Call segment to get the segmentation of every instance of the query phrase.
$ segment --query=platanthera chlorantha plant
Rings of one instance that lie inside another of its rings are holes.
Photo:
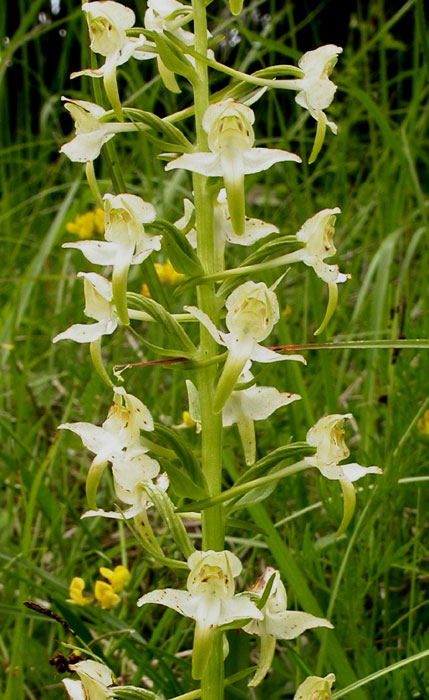
[[[257,460],[256,429],[276,411],[301,398],[274,386],[258,386],[255,376],[265,364],[287,361],[306,363],[300,354],[283,354],[267,346],[280,316],[277,290],[291,264],[310,267],[329,289],[328,309],[316,333],[322,332],[336,309],[339,285],[349,276],[325,261],[336,253],[333,241],[335,218],[341,212],[335,203],[304,221],[295,236],[285,235],[273,224],[254,217],[245,197],[245,177],[275,167],[285,173],[300,166],[301,157],[284,149],[255,145],[263,119],[256,118],[269,90],[293,90],[297,103],[318,122],[310,161],[315,160],[323,144],[327,125],[334,134],[338,129],[325,115],[337,89],[329,76],[342,49],[330,44],[305,53],[296,66],[283,64],[248,75],[217,62],[208,29],[205,0],[185,4],[174,0],[148,0],[143,27],[137,27],[133,10],[113,0],[83,3],[94,59],[93,66],[77,73],[94,79],[95,95],[104,87],[106,106],[87,100],[63,98],[77,132],[60,150],[72,161],[82,163],[96,203],[104,208],[104,239],[65,243],[63,247],[78,249],[95,270],[77,273],[83,280],[87,323],[77,322],[53,339],[88,344],[95,368],[105,382],[112,405],[101,427],[87,422],[68,422],[59,427],[75,433],[93,456],[86,487],[89,508],[81,517],[104,517],[129,521],[145,555],[183,577],[181,586],[145,591],[137,602],[148,616],[156,614],[155,604],[173,609],[193,626],[192,675],[203,700],[221,700],[224,692],[224,661],[228,653],[228,629],[252,636],[259,649],[256,666],[234,669],[242,679],[247,673],[251,688],[261,684],[270,670],[276,647],[312,629],[325,628],[328,635],[335,621],[287,607],[286,589],[278,571],[267,564],[252,572],[226,544],[225,535],[231,525],[230,514],[268,497],[277,482],[314,467],[325,478],[339,481],[344,495],[344,515],[337,534],[344,532],[356,508],[353,482],[368,473],[380,473],[380,468],[340,463],[349,455],[341,426],[349,414],[324,416],[308,429],[307,442],[293,443],[283,434],[271,452]],[[122,378],[102,352],[121,328],[128,328],[145,353],[161,357],[164,364],[182,363],[183,408],[188,400],[188,421],[197,428],[200,451],[189,446],[184,432],[154,419],[152,409],[122,386]],[[137,191],[127,192],[117,158],[112,164],[112,139],[130,139],[147,139],[166,163],[166,183],[172,170],[190,171],[188,196],[175,207],[184,215],[173,223],[162,218],[159,211]],[[164,89],[194,95],[186,109],[163,117],[122,103],[117,73],[127,71],[127,62],[153,59]],[[116,693],[112,672],[99,661],[83,659],[69,668],[80,677],[63,681],[72,699],[102,700]],[[239,476],[234,484],[224,489],[222,440],[223,430],[236,424],[243,450],[237,453]],[[153,262],[159,250],[181,276],[174,314],[166,307]],[[303,700],[330,697],[335,675],[304,677],[294,697]],[[97,182],[93,162],[102,154],[114,175],[111,188]],[[141,265],[149,293],[129,292],[128,277]],[[253,247],[238,267],[225,269],[225,251]],[[169,557],[153,529],[154,516],[161,517],[170,534]],[[210,92],[210,79],[214,70],[230,76],[232,82],[219,93]],[[105,471],[112,471],[114,503],[97,493]],[[199,537],[191,539],[185,527],[187,511],[200,522]],[[155,325],[164,330],[165,345],[156,345],[151,334]],[[342,658],[329,660],[341,681]],[[231,14],[241,13],[241,0],[230,0]],[[274,275],[270,286],[260,277],[272,268]],[[195,139],[188,138],[193,123]]]

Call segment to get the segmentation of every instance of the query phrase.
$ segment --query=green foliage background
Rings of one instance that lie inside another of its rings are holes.
[[[52,336],[82,318],[83,295],[76,271],[93,269],[75,253],[61,250],[60,244],[69,238],[64,224],[93,206],[81,169],[56,152],[72,127],[59,102],[60,94],[87,99],[92,88],[89,79],[70,82],[69,73],[89,64],[86,29],[77,0],[62,1],[58,15],[43,0],[21,1],[0,6],[1,63],[0,222],[2,257],[0,464],[1,502],[0,529],[2,577],[0,609],[4,622],[0,635],[0,663],[10,678],[6,698],[61,698],[60,676],[47,662],[71,637],[53,620],[23,607],[24,600],[35,600],[62,615],[85,643],[100,635],[91,648],[108,661],[122,682],[140,684],[143,677],[168,698],[194,689],[187,656],[176,653],[190,648],[191,624],[171,611],[136,609],[137,596],[152,587],[182,586],[183,578],[157,568],[141,553],[127,529],[105,521],[79,521],[84,507],[84,483],[90,457],[73,436],[56,434],[56,425],[67,420],[103,421],[111,398],[90,365],[87,348],[66,342],[52,347]],[[325,42],[345,45],[334,75],[340,89],[329,113],[339,125],[338,137],[328,135],[321,155],[314,166],[306,166],[315,128],[287,94],[271,91],[255,106],[257,143],[289,149],[303,156],[303,168],[277,166],[247,180],[249,212],[277,224],[283,233],[294,233],[307,218],[323,207],[341,206],[336,235],[339,268],[353,277],[340,291],[339,309],[321,340],[428,338],[428,89],[429,43],[422,0],[300,3],[246,3],[243,18],[233,20],[221,1],[210,5],[214,35],[225,35],[217,51],[220,59],[248,72],[274,63],[295,62],[303,52]],[[311,473],[280,483],[269,499],[251,509],[256,526],[245,511],[236,515],[227,543],[249,563],[242,585],[248,585],[266,564],[277,566],[288,583],[289,605],[304,607],[308,589],[335,625],[335,634],[359,679],[428,647],[428,613],[427,474],[429,437],[416,428],[429,403],[427,350],[340,350],[306,351],[308,367],[270,365],[261,371],[260,381],[303,395],[301,400],[257,427],[259,457],[290,439],[303,440],[308,429],[324,412],[352,412],[358,425],[348,432],[353,461],[382,466],[385,476],[359,481],[357,513],[348,532],[337,541],[332,538],[343,507],[336,486]],[[191,180],[183,171],[165,176],[157,154],[142,136],[128,135],[114,140],[129,190],[153,202],[160,217],[178,219]],[[310,270],[299,267],[289,272],[280,292],[284,313],[272,344],[308,343],[322,316],[326,291]],[[296,642],[280,644],[272,673],[254,696],[289,699],[306,672],[330,672],[333,642],[310,633]],[[185,407],[184,371],[156,368],[128,371],[126,388],[140,396],[154,414],[179,424]],[[65,602],[71,577],[81,575],[91,587],[100,565],[127,563],[133,576],[122,606],[106,613],[94,607],[79,610]],[[121,89],[128,104],[163,115],[190,104],[187,85],[179,96],[167,95],[150,63],[129,62],[121,72]],[[429,672],[422,661],[386,675],[349,698],[429,699]],[[111,363],[135,362],[148,357],[128,336],[118,333],[108,344]],[[226,484],[244,467],[235,429],[228,429],[225,441]],[[230,635],[229,673],[246,666],[253,641],[241,635]],[[109,171],[102,160],[97,167],[104,191],[109,191]],[[175,297],[166,289],[171,309],[180,309],[191,297]],[[137,292],[144,281],[141,270],[134,268],[130,287]],[[230,697],[248,697],[244,681],[228,691]],[[151,328],[153,342],[162,342],[162,331]],[[106,482],[102,498],[108,503],[112,487]],[[145,6],[132,4],[141,23]],[[213,90],[226,84],[214,76]],[[192,122],[184,123],[185,132],[192,136]],[[189,434],[196,452],[199,439]],[[272,283],[275,272],[262,278]]]

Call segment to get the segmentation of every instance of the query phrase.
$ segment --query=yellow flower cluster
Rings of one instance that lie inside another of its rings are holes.
[[[119,565],[112,570],[105,567],[100,567],[99,572],[108,582],[97,580],[94,586],[94,597],[88,596],[84,594],[85,582],[81,577],[74,577],[71,582],[69,588],[69,602],[79,606],[85,606],[94,602],[100,605],[102,609],[109,609],[116,606],[120,601],[120,596],[118,595],[129,581],[130,573],[126,567]]]
[[[96,234],[104,234],[104,212],[102,208],[97,208],[93,211],[89,211],[80,215],[76,215],[75,219],[66,224],[66,229],[67,231],[76,235],[81,239],[90,239]]]
[[[163,263],[154,263],[155,270],[162,285],[168,286],[175,285],[183,279],[183,274],[177,272],[170,261]],[[148,287],[146,283],[143,283],[140,293],[144,296],[150,298],[150,292]]]
[[[418,431],[424,435],[429,435],[429,409],[428,409],[419,420],[417,425],[418,429]]]

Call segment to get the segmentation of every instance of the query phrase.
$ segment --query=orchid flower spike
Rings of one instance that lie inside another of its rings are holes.
[[[244,175],[258,172],[267,169],[277,162],[286,161],[302,162],[299,156],[279,149],[253,148],[255,139],[252,125],[254,121],[254,113],[247,105],[228,99],[209,106],[204,115],[202,125],[208,136],[208,145],[211,152],[199,152],[183,155],[167,164],[166,170],[182,168],[207,176],[223,177],[225,186],[228,208],[234,233],[239,236],[245,232],[245,208]]]
[[[79,249],[90,262],[101,265],[113,265],[112,281],[113,297],[119,319],[125,325],[129,325],[126,297],[128,272],[130,265],[140,264],[144,260],[155,250],[159,250],[161,246],[161,235],[150,236],[145,232],[144,223],[150,223],[154,221],[156,214],[154,207],[136,195],[126,194],[111,195],[105,193],[104,198],[105,224],[105,242],[93,240],[75,242],[62,244],[64,248],[70,248]]]
[[[97,321],[93,324],[75,324],[53,338],[52,342],[56,343],[61,340],[68,339],[80,343],[91,343],[98,340],[104,335],[111,335],[117,327],[119,322],[113,303],[113,295],[111,282],[97,273],[89,273],[79,272],[77,276],[84,279],[85,310],[84,311],[85,315]]]
[[[143,51],[141,47],[145,44],[145,36],[130,37],[125,32],[135,25],[135,13],[129,8],[112,0],[95,1],[83,3],[82,8],[86,15],[91,42],[90,47],[92,51],[105,57],[105,63],[98,69],[85,69],[71,74],[71,78],[85,75],[95,78],[103,78],[106,94],[117,118],[122,122],[122,110],[118,92],[116,77],[116,68],[126,62],[132,57],[140,60],[151,59],[155,57],[155,53]]]
[[[269,586],[269,592],[261,611],[263,615],[263,620],[253,620],[243,628],[246,633],[259,635],[261,642],[260,655],[257,670],[248,685],[255,688],[263,680],[271,665],[275,649],[276,639],[283,639],[289,640],[297,637],[307,630],[317,627],[324,627],[332,629],[333,625],[327,620],[304,612],[287,610],[287,596],[285,588],[280,579],[280,573],[271,567],[267,567],[262,576],[258,578],[249,592],[252,599],[261,599],[266,591],[266,587]]]
[[[308,444],[317,449],[315,454],[304,458],[307,463],[317,468],[329,480],[339,480],[344,495],[344,512],[342,521],[336,535],[337,537],[345,531],[354,513],[356,498],[353,482],[370,473],[381,474],[382,470],[378,466],[364,467],[356,463],[342,465],[338,464],[348,457],[350,452],[344,440],[344,433],[343,426],[344,420],[352,418],[352,414],[332,414],[319,419],[315,425],[308,431],[306,438]]]
[[[301,252],[303,262],[314,269],[318,277],[328,284],[329,296],[328,304],[325,316],[319,328],[315,331],[315,335],[319,335],[324,329],[334,313],[338,298],[338,284],[343,283],[351,276],[340,272],[337,265],[328,265],[324,260],[335,255],[336,251],[333,240],[336,215],[342,212],[338,207],[333,209],[324,209],[306,221],[296,235],[298,241],[305,243],[305,248]]]
[[[140,430],[150,431],[154,429],[153,419],[149,411],[141,401],[132,395],[125,392],[124,387],[114,387],[114,401],[107,418],[100,427],[85,422],[67,423],[59,425],[59,429],[66,429],[75,433],[81,438],[83,445],[95,455],[90,468],[87,479],[87,494],[88,502],[91,508],[96,508],[95,499],[96,492],[101,475],[108,461],[113,462],[128,457],[130,462],[130,473],[133,460],[140,468],[141,462],[141,455],[148,451],[140,442]]]
[[[252,619],[262,620],[262,614],[255,605],[246,595],[234,594],[234,579],[241,573],[242,567],[240,560],[230,551],[210,551],[194,552],[188,559],[188,565],[191,570],[187,580],[187,591],[172,589],[155,590],[142,596],[137,603],[138,607],[148,603],[160,604],[175,610],[181,614],[196,621],[192,659],[192,674],[194,679],[201,679],[209,661],[210,653],[216,628],[237,621]]]
[[[275,226],[262,220],[245,216],[245,221],[243,234],[238,236],[234,233],[228,209],[226,191],[223,187],[219,193],[213,207],[213,232],[215,248],[215,271],[222,271],[223,265],[225,242],[245,246],[249,246],[274,233],[279,233],[279,229]],[[194,205],[187,198],[184,202],[185,215],[175,223],[176,227],[185,229],[194,212]],[[197,245],[196,236],[196,231],[193,227],[186,235],[188,240],[195,249]]]
[[[337,131],[336,123],[328,121],[324,110],[332,103],[337,87],[329,78],[330,74],[338,59],[338,55],[344,50],[340,47],[330,44],[305,53],[298,62],[298,67],[304,72],[304,77],[291,81],[299,91],[295,98],[296,103],[305,108],[318,123],[314,145],[308,163],[314,162],[323,144],[327,125],[335,135]]]
[[[250,466],[256,461],[256,443],[254,421],[265,420],[279,408],[302,398],[297,394],[279,391],[274,387],[258,386],[253,384],[247,388],[240,388],[240,384],[244,386],[252,382],[253,376],[251,372],[246,370],[240,374],[237,385],[227,400],[222,411],[222,423],[225,428],[237,423],[238,429],[245,456],[246,464]],[[199,397],[197,388],[190,380],[186,380],[189,404],[189,413],[191,418],[197,425],[201,423]]]
[[[332,696],[331,690],[332,686],[336,679],[334,674],[330,673],[325,677],[311,676],[307,677],[304,681],[298,688],[294,696],[293,700],[331,700]]]
[[[302,355],[281,355],[260,345],[260,342],[266,339],[279,319],[279,310],[277,298],[274,292],[263,283],[256,283],[249,281],[236,288],[226,300],[226,323],[229,333],[220,332],[207,315],[194,306],[184,307],[191,314],[207,329],[216,342],[227,347],[228,351],[228,356],[214,396],[213,407],[214,412],[220,412],[235,386],[238,378],[248,360],[266,363],[288,360],[294,360],[306,363]]]
[[[66,679],[62,680],[70,700],[103,700],[113,697],[109,687],[114,683],[112,673],[108,667],[101,663],[91,660],[84,660],[74,664],[70,664],[69,669],[78,674],[80,680]]]
[[[100,155],[101,147],[117,133],[129,131],[137,131],[137,126],[133,123],[106,122],[101,120],[107,113],[103,108],[96,104],[86,101],[62,97],[61,99],[74,120],[76,133],[75,137],[60,148],[60,152],[65,154],[72,162],[88,163],[96,159]]]

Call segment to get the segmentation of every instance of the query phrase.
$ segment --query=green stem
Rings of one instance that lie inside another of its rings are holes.
[[[221,492],[222,482],[222,417],[213,413],[212,407],[216,378],[216,365],[205,367],[199,370],[197,380],[200,399],[202,434],[202,468],[208,487],[210,496],[215,496]],[[206,178],[200,175],[194,174],[193,178],[197,244],[197,252],[204,270],[208,274],[214,272],[213,208],[211,198],[206,189]],[[202,700],[222,700],[224,691],[224,672],[222,635],[216,635],[206,670],[201,681]],[[209,103],[209,92],[207,66],[204,61],[197,59],[195,64],[196,78],[194,86],[195,116],[198,152],[208,150],[207,137],[202,127],[202,120]],[[222,506],[218,505],[208,509],[202,515],[202,549],[224,550],[224,519]],[[207,27],[206,8],[204,0],[192,0],[194,18],[195,50],[203,56],[207,55]],[[198,305],[216,324],[218,315],[216,304],[214,284],[198,287]],[[200,343],[200,359],[205,360],[214,357],[217,351],[215,342],[204,328],[201,328]]]

